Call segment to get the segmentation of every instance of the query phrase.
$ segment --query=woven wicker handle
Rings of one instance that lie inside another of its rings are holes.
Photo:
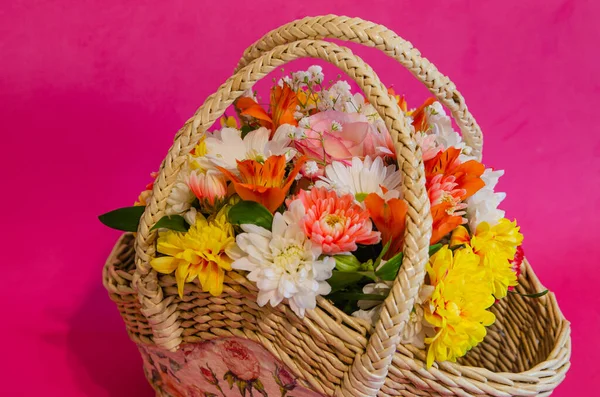
[[[384,26],[357,18],[351,18],[343,16],[327,15],[316,17],[309,17],[286,24],[268,33],[252,45],[246,49],[236,71],[261,55],[279,45],[290,43],[297,40],[310,39],[314,40],[326,38],[352,42],[379,49],[387,55],[396,60],[407,69],[428,88],[431,93],[449,110],[461,131],[466,144],[473,149],[472,155],[481,160],[483,141],[482,132],[476,121],[469,111],[462,96],[448,77],[439,72],[435,66],[425,58],[408,42]]]
[[[375,396],[383,384],[402,330],[408,319],[416,296],[423,281],[425,264],[428,258],[428,248],[431,231],[431,222],[420,151],[410,135],[410,128],[395,100],[388,93],[371,68],[348,50],[332,43],[303,40],[276,48],[266,53],[241,70],[220,87],[216,94],[209,97],[193,118],[180,131],[161,168],[153,189],[153,195],[141,220],[136,241],[136,268],[135,281],[140,297],[141,309],[152,327],[155,343],[170,349],[176,348],[181,341],[181,330],[179,326],[177,308],[173,297],[164,297],[155,272],[150,269],[149,262],[154,255],[154,244],[156,233],[149,230],[164,214],[168,194],[188,153],[213,122],[220,117],[231,103],[267,73],[287,62],[302,57],[321,58],[337,66],[355,80],[383,118],[395,144],[399,166],[404,176],[403,192],[409,207],[403,266],[385,302],[381,317],[369,342],[365,354],[357,354],[355,362],[345,379],[339,392],[354,396]]]

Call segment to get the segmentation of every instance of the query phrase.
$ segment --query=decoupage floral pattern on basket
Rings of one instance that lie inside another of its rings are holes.
[[[138,345],[144,360],[144,369],[146,376],[160,396],[167,397],[233,397],[237,396],[252,397],[320,397],[321,395],[310,390],[304,382],[294,377],[290,371],[264,348],[253,341],[237,338],[225,338],[216,340],[182,346],[177,352],[170,352],[152,345]]]

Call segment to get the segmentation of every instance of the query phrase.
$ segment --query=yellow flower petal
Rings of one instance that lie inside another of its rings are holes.
[[[168,231],[161,233],[157,246],[158,252],[167,256],[155,258],[152,262],[153,268],[162,273],[175,273],[179,296],[183,296],[185,282],[192,282],[197,276],[204,291],[209,292],[215,296],[221,294],[223,289],[224,271],[230,271],[232,259],[225,254],[235,245],[235,239],[233,226],[227,222],[227,210],[222,210],[215,217],[209,221],[200,214],[197,218],[195,224],[191,226],[187,233]]]
[[[189,263],[181,262],[177,268],[175,275],[176,280],[178,289],[178,293],[181,299],[182,297],[183,299],[183,294],[185,282],[188,274],[188,270],[190,265]]]
[[[470,236],[468,230],[463,226],[458,226],[452,233],[450,243],[450,247],[454,247],[462,245],[466,245],[470,244]]]
[[[178,262],[177,258],[165,256],[167,257],[158,257],[151,260],[151,265],[153,269],[160,273],[166,274],[170,274],[177,268]]]
[[[426,338],[425,343],[429,345],[427,355],[427,364],[430,368],[434,361],[454,361],[483,340],[487,332],[485,327],[490,325],[495,321],[495,316],[487,310],[494,302],[492,282],[486,269],[480,265],[480,257],[468,246],[452,251],[445,245],[434,255],[430,259],[427,269],[430,283],[435,289],[428,301],[424,303],[424,318],[435,327],[437,333],[434,338]]]

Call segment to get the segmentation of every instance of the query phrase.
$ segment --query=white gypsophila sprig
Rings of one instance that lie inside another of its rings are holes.
[[[285,76],[278,80],[278,85],[282,88],[284,83],[288,85],[295,91],[308,88],[310,90],[316,85],[321,85],[324,79],[324,75],[322,71],[322,67],[317,65],[312,65],[305,71],[299,71],[291,73],[290,76]]]
[[[353,103],[353,95],[351,91],[351,87],[349,83],[343,80],[339,80],[327,89],[322,90],[318,93],[319,99],[318,107],[320,111],[333,110],[349,113],[356,112],[356,107]]]
[[[295,201],[290,205],[290,209],[283,214],[276,213],[274,217],[271,231],[255,225],[242,225],[243,233],[239,234],[236,239],[237,245],[243,254],[232,263],[232,268],[249,272],[247,278],[251,281],[255,282],[259,290],[257,302],[260,306],[270,303],[274,308],[284,299],[288,299],[290,307],[298,316],[303,317],[307,309],[314,309],[316,305],[316,296],[327,294],[332,290],[326,280],[331,277],[332,271],[335,266],[335,259],[327,256],[319,260],[322,252],[319,246],[312,244],[299,225],[301,217],[304,216],[304,207],[300,201]]]
[[[500,219],[504,218],[505,212],[497,207],[506,198],[506,193],[494,191],[500,177],[504,174],[503,170],[494,171],[487,167],[481,177],[486,185],[467,200],[467,217],[470,229],[474,231],[481,222],[487,222],[492,226],[496,225]]]
[[[325,176],[321,177],[316,183],[316,187],[325,187],[333,190],[340,194],[352,194],[358,201],[362,201],[369,193],[375,193],[387,200],[400,197],[401,174],[396,165],[390,165],[386,166],[381,158],[377,157],[373,160],[367,155],[364,160],[354,157],[350,165],[335,161],[325,168]],[[384,194],[384,189],[387,190]]]

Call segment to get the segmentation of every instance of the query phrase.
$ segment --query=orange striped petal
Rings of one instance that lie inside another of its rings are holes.
[[[294,116],[298,102],[298,98],[296,94],[289,85],[284,83],[282,87],[276,86],[271,93],[271,116],[273,124],[272,129],[272,134],[276,131],[279,126],[285,124],[298,125],[297,121]]]
[[[431,212],[433,220],[432,231],[432,235],[430,240],[430,244],[435,244],[441,240],[445,236],[462,224],[463,219],[461,216],[451,215],[446,212],[452,208],[452,203],[447,202],[443,202],[432,207]]]
[[[425,108],[432,104],[437,100],[434,98],[429,98],[418,108],[412,112],[413,121],[412,125],[414,126],[416,131],[427,131],[429,127],[427,122],[427,118],[425,112]]]
[[[434,176],[440,174],[449,175],[448,172],[449,168],[456,162],[460,155],[461,151],[455,147],[451,147],[443,151],[438,153],[433,159],[427,160],[424,164],[426,177],[428,181]]]
[[[237,100],[235,104],[236,108],[239,110],[241,115],[246,116],[254,117],[260,121],[262,125],[268,128],[272,125],[272,119],[262,107],[255,101],[251,98],[247,97],[242,97]]]
[[[265,186],[271,186],[269,187],[282,186],[285,174],[286,162],[285,156],[281,155],[276,156],[270,156],[265,162],[262,166],[261,175],[265,185]]]
[[[400,199],[394,198],[387,202],[377,194],[373,193],[366,196],[364,203],[369,212],[372,220],[381,234],[382,241],[384,245],[391,241],[390,247],[383,259],[388,259],[392,257],[402,250],[406,220],[406,215],[408,208],[407,203]]]
[[[279,187],[265,187],[247,184],[239,184],[234,182],[234,186],[237,194],[244,200],[257,202],[261,204],[271,212],[274,213],[280,205],[284,202],[286,194],[285,190]]]
[[[465,189],[466,193],[462,199],[464,200],[470,197],[485,186],[485,182],[481,179],[481,175],[484,173],[485,169],[484,165],[474,160],[470,160],[460,165],[453,170],[452,169],[452,174],[456,176],[456,182],[461,189]]]

